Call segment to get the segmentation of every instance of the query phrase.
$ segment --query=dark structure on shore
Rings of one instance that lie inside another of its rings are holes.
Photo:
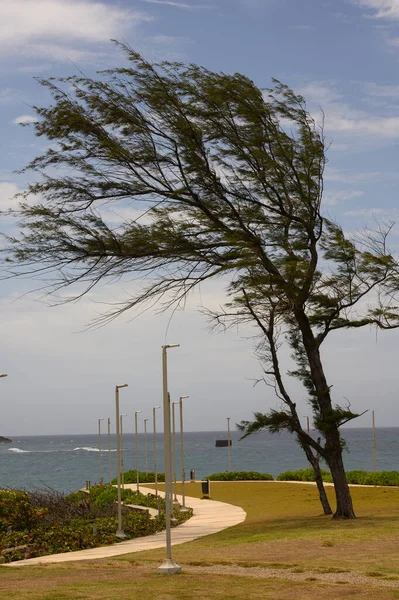
[[[232,440],[224,439],[218,439],[220,440],[216,440],[215,445],[217,447],[228,447],[229,445],[232,446]]]

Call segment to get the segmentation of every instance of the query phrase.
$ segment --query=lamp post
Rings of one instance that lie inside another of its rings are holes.
[[[228,416],[227,420],[228,436],[228,472],[232,471],[231,470],[231,448],[230,429],[230,419]]]
[[[154,452],[153,450],[154,456],[154,468],[155,490],[155,494],[157,498],[158,496],[158,490],[157,471],[157,467],[156,438],[156,416],[155,412],[156,410],[161,408],[160,406],[157,406],[153,407],[153,432],[154,438],[153,442]]]
[[[120,433],[121,453],[121,475],[122,489],[124,489],[124,455],[123,434],[123,417],[127,416],[127,414],[121,414],[120,417]]]
[[[108,456],[109,476],[109,483],[111,486],[112,477],[111,458],[111,447],[110,432],[110,428],[111,420],[108,416],[107,422],[108,428],[107,436],[108,444]]]
[[[171,455],[170,414],[170,397],[168,393],[167,370],[167,349],[180,346],[178,343],[171,345],[166,345],[162,346],[162,364],[163,386],[163,405],[164,427],[164,453],[165,487],[165,507],[166,529],[166,557],[162,563],[158,568],[158,573],[167,574],[181,573],[182,569],[172,558],[171,537],[172,493],[171,470],[172,472]]]
[[[147,418],[148,419],[144,419],[144,441],[145,461],[145,465],[146,475],[148,478],[148,459],[147,440],[147,423],[149,419]]]
[[[176,448],[176,442],[175,419],[175,405],[180,403],[177,401],[172,403],[172,453],[173,475],[173,487],[174,491],[173,498],[173,505],[178,506],[179,504],[177,498],[177,486],[176,463],[176,458],[177,453]]]
[[[138,419],[137,415],[142,412],[140,409],[139,411],[135,411],[135,432],[136,452],[136,487],[138,494],[139,492],[139,478],[138,457]]]
[[[184,457],[184,444],[183,421],[183,399],[190,398],[187,394],[186,396],[181,396],[179,400],[180,416],[180,436],[181,458],[182,484],[182,513],[187,511],[185,504],[185,480]]]
[[[121,464],[120,460],[121,456],[120,435],[120,426],[119,403],[119,389],[126,387],[128,387],[128,384],[123,384],[115,387],[115,395],[116,417],[116,431],[117,453],[117,492],[118,514],[118,527],[116,533],[117,538],[125,539],[126,537],[122,529],[121,508],[121,489],[120,482],[121,484],[120,471]]]
[[[99,418],[98,421],[98,437],[99,457],[99,477],[100,485],[104,484],[103,483],[102,466],[102,457],[101,436],[101,421],[104,421],[104,418]]]

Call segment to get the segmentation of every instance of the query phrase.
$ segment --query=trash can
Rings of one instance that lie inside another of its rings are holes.
[[[201,484],[203,497],[205,497],[209,498],[210,496],[210,481],[208,480],[204,480],[206,481],[201,481]]]

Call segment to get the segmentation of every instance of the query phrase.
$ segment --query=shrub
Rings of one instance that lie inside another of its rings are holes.
[[[276,477],[276,480],[281,481],[315,481],[315,474],[313,468],[307,469],[301,469],[293,471],[287,471],[280,474]],[[321,469],[321,473],[323,478],[323,481],[328,482],[332,482],[332,477],[330,472],[326,470]]]
[[[244,471],[237,471],[233,472],[229,471],[225,471],[227,472],[218,473],[207,476],[203,479],[214,481],[244,481],[267,480],[273,480],[273,476],[269,474],[265,473],[261,473],[253,471],[248,472]]]
[[[139,471],[139,483],[155,483],[155,472],[149,472],[147,473]],[[124,473],[124,483],[136,483],[137,479],[137,470],[129,470]],[[157,482],[165,482],[165,477],[164,473],[157,473]],[[117,481],[115,477],[111,483],[116,486]]]
[[[348,483],[362,485],[389,486],[399,486],[399,471],[393,471],[369,472],[361,470],[355,470],[346,472],[346,476]],[[276,479],[280,481],[315,481],[314,470],[310,468],[308,469],[302,469],[294,471],[287,471],[278,475]],[[330,472],[326,470],[321,470],[323,481],[328,482],[332,482],[332,477]]]
[[[116,500],[117,490],[111,486],[94,486],[88,494],[78,492],[66,496],[52,490],[31,492],[21,492],[17,490],[0,490],[0,551],[8,550],[3,556],[6,562],[39,556],[107,545],[120,541],[115,536],[118,524]],[[150,518],[147,511],[133,511],[122,505],[122,525],[128,539],[152,534],[165,528],[165,515],[161,514],[154,519]],[[131,490],[122,490],[124,502],[146,506],[154,505],[154,497],[140,494]],[[174,512],[173,526],[183,522],[192,515],[192,510],[181,514],[178,510]],[[158,506],[156,498],[154,506]]]

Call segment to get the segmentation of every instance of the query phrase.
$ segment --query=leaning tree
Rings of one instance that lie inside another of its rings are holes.
[[[228,307],[214,318],[254,324],[260,336],[258,349],[263,353],[267,375],[274,380],[282,408],[264,416],[266,425],[295,432],[303,448],[324,459],[332,472],[337,502],[335,517],[354,518],[354,512],[343,464],[340,425],[356,416],[350,409],[335,405],[321,355],[321,346],[332,331],[373,324],[381,328],[398,327],[399,319],[393,296],[397,288],[397,263],[386,248],[386,230],[357,243],[347,238],[339,226],[321,214],[325,152],[323,135],[305,108],[305,100],[277,81],[266,93],[245,76],[212,72],[199,66],[174,63],[151,64],[126,46],[127,66],[101,73],[96,79],[78,76],[40,81],[54,97],[50,107],[35,107],[38,119],[33,128],[52,142],[44,154],[33,160],[26,169],[40,174],[24,193],[19,210],[21,233],[9,242],[6,254],[11,273],[42,274],[49,271],[54,277],[52,291],[78,283],[90,290],[96,283],[134,273],[143,277],[141,290],[102,318],[106,320],[141,304],[159,301],[166,308],[180,303],[197,284],[219,276],[227,283]],[[291,374],[303,382],[313,409],[313,421],[321,439],[315,440],[302,429],[293,399],[286,393],[279,358],[280,341],[290,346],[297,368]],[[126,217],[117,226],[110,216],[109,203],[118,203]]]

